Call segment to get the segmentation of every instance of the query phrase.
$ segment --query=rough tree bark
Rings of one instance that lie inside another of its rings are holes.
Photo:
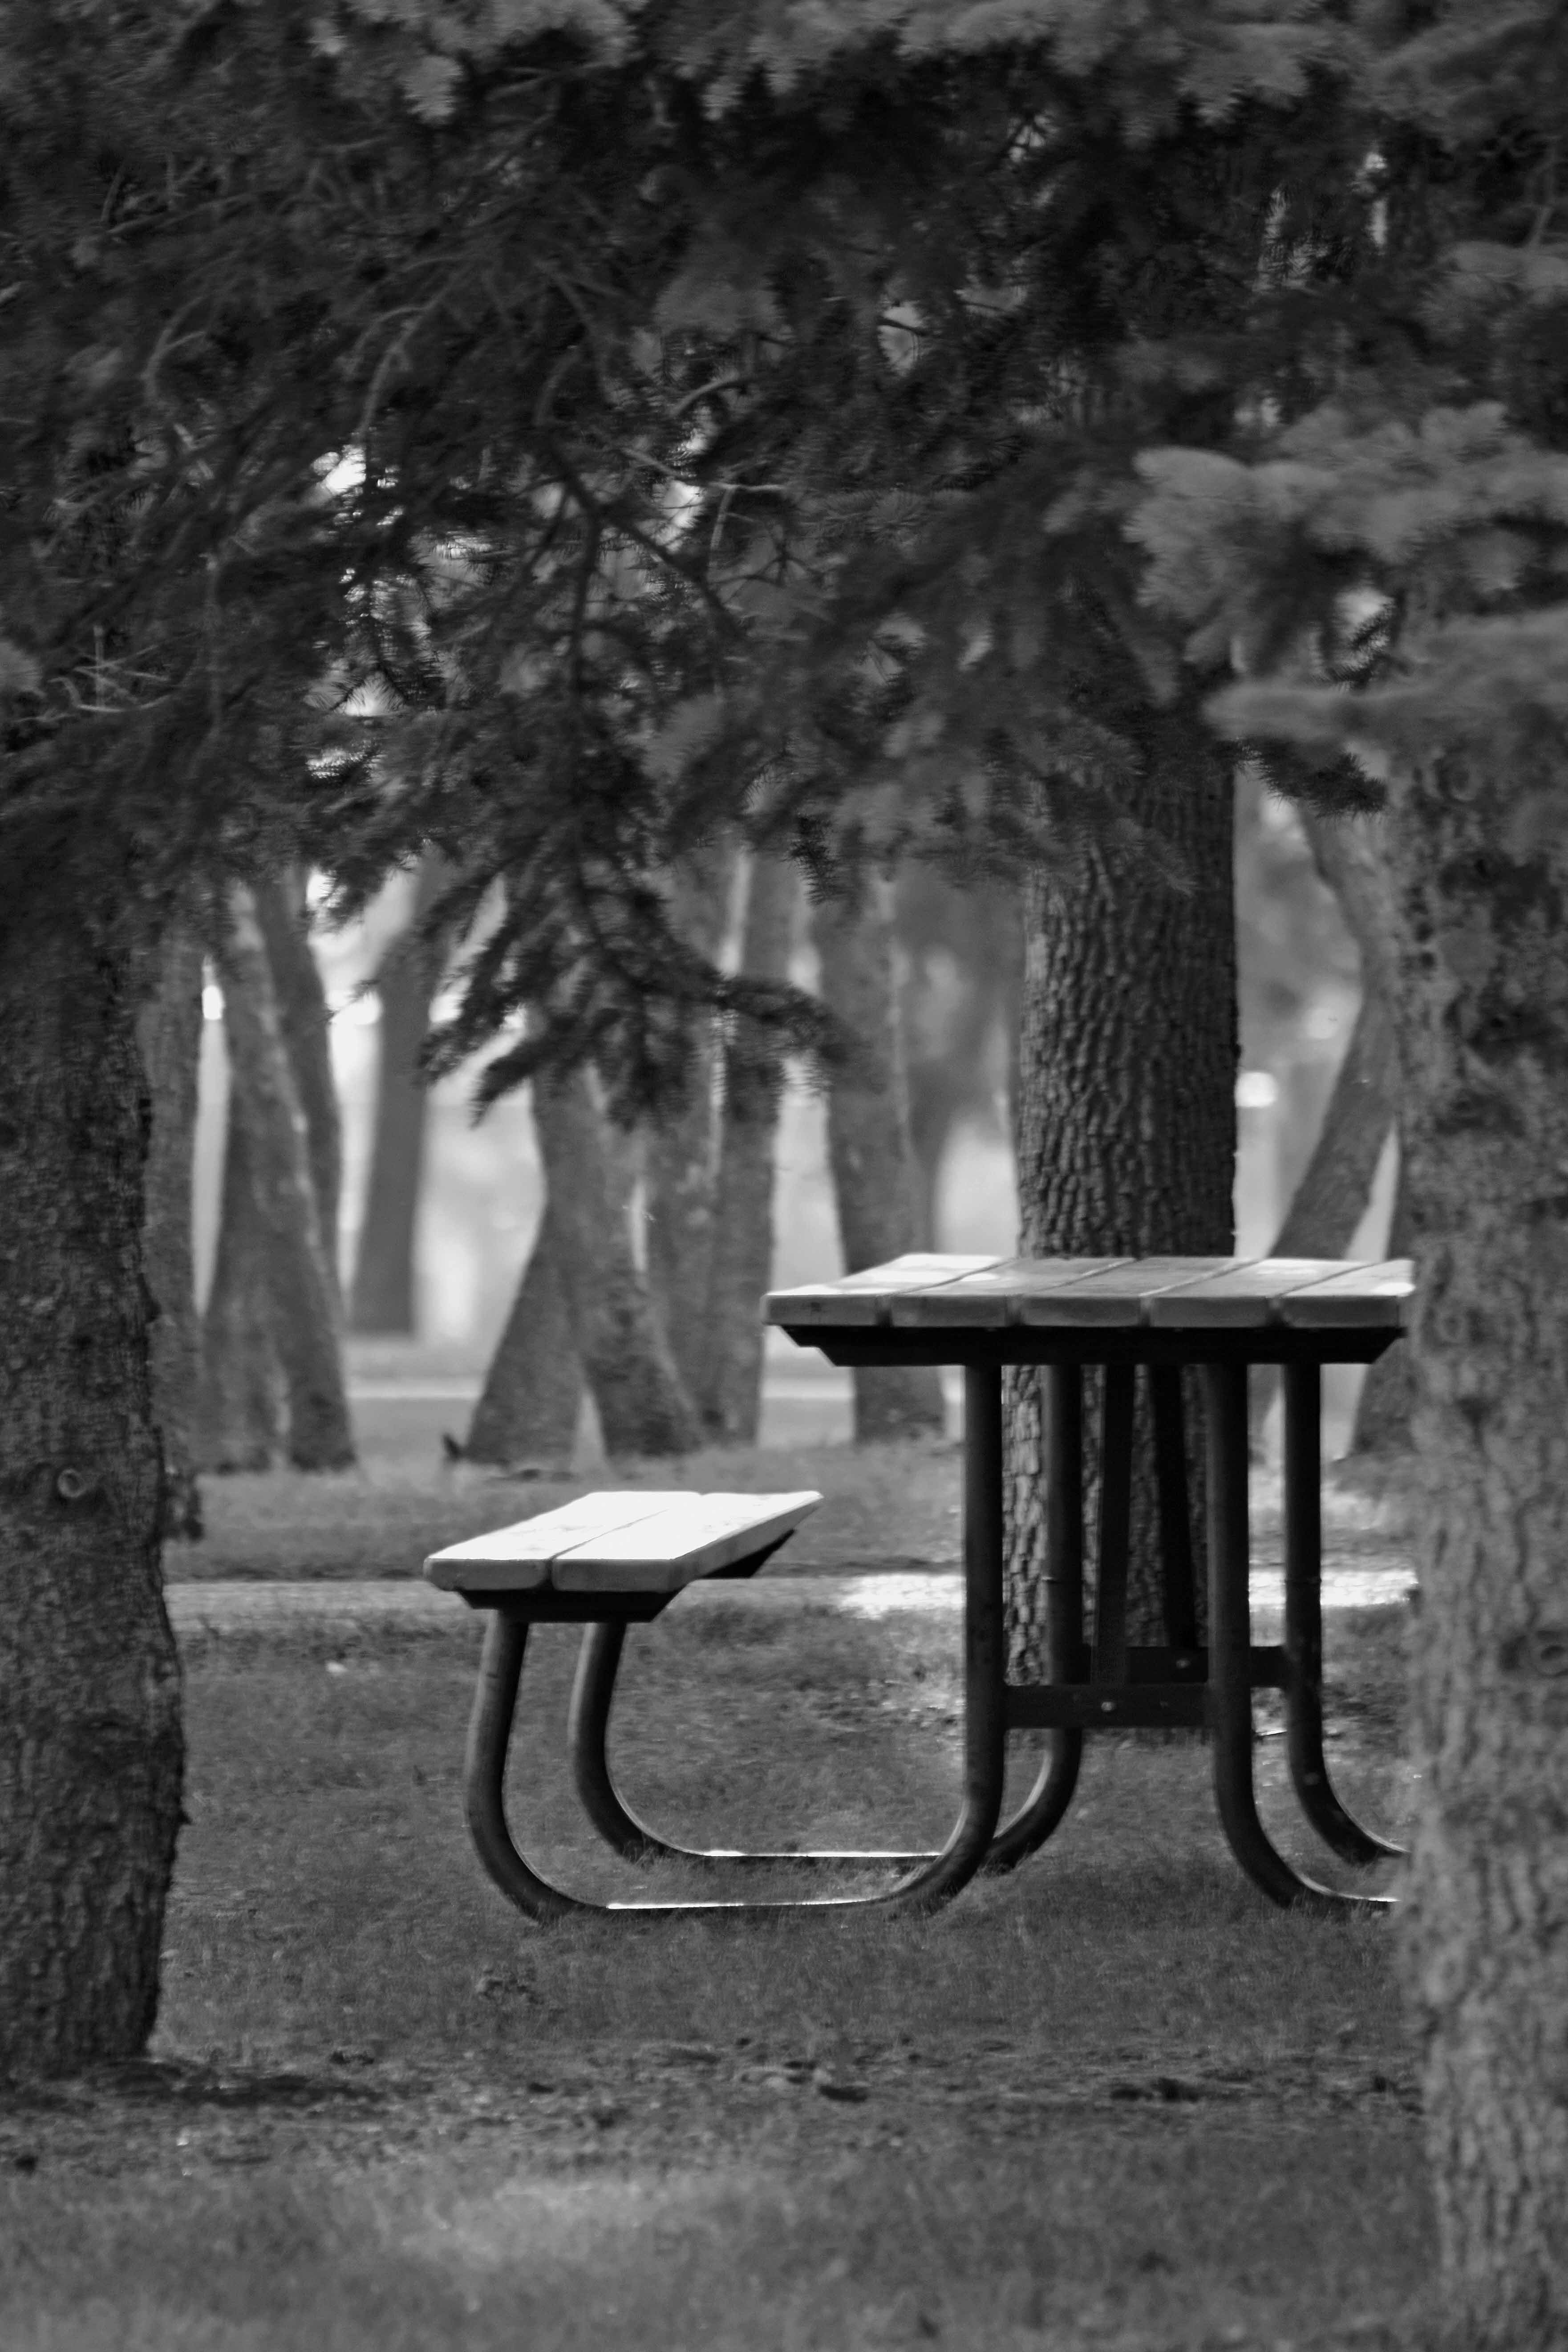
[[[376,980],[381,1007],[374,1135],[367,1186],[351,1295],[350,1323],[356,1334],[414,1336],[416,1328],[416,1238],[427,1123],[428,1090],[420,1079],[418,1064],[442,963],[439,949],[420,941],[419,930],[447,878],[447,867],[436,854],[428,853],[416,874],[408,927],[384,959]]]
[[[0,2075],[58,2074],[135,2054],[154,2023],[163,1914],[179,1823],[183,1764],[179,1670],[159,1577],[160,1451],[153,1413],[141,1238],[148,1109],[136,1040],[131,960],[103,943],[90,908],[29,924],[14,901],[0,929],[0,1186],[7,1209],[0,1246]]]
[[[1404,1152],[1418,1286],[1411,1331],[1419,1580],[1413,1675],[1416,1813],[1403,1936],[1409,1986],[1418,2006],[1427,2135],[1440,2231],[1445,2313],[1466,2352],[1514,2352],[1568,2344],[1568,2066],[1563,1966],[1568,1945],[1568,893],[1559,845],[1522,846],[1510,823],[1523,781],[1548,804],[1558,777],[1522,778],[1455,758],[1394,777],[1388,856],[1395,892]]]
[[[764,1333],[758,1304],[768,1285],[773,1255],[774,1154],[783,1085],[781,1058],[765,1037],[735,1034],[725,1048],[717,1174],[714,1184],[709,1273],[703,1322],[707,1341],[696,1392],[704,1429],[725,1442],[753,1444],[757,1440],[762,1398]],[[787,974],[798,883],[794,866],[783,856],[759,855],[752,860],[741,967],[747,978],[782,982]]]
[[[562,1467],[572,1461],[584,1375],[561,1276],[557,1223],[548,1200],[509,1318],[492,1357],[463,1451],[467,1459],[506,1466]]]
[[[291,1071],[306,1124],[310,1171],[322,1246],[331,1280],[337,1288],[342,1181],[342,1126],[331,1052],[329,1008],[319,966],[310,947],[304,877],[294,866],[257,885],[254,898]]]
[[[155,990],[138,1013],[137,1034],[153,1110],[146,1170],[142,1244],[146,1279],[157,1309],[152,1330],[151,1370],[154,1412],[161,1437],[163,1469],[161,1532],[165,1538],[199,1539],[203,1530],[196,1442],[201,1346],[195,1299],[193,1239],[193,1168],[203,1015],[203,953],[199,935],[188,922],[172,922],[160,946]]]
[[[335,1469],[353,1465],[354,1455],[343,1372],[336,1288],[330,1276],[316,1206],[306,1121],[288,1051],[264,940],[250,891],[238,885],[231,891],[220,959],[230,1045],[233,1089],[267,1245],[266,1283],[272,1337],[289,1391],[289,1458],[300,1469]]]
[[[825,902],[816,909],[813,929],[820,961],[820,994],[857,1041],[854,1060],[833,1074],[826,1101],[829,1154],[845,1269],[850,1273],[912,1250],[918,1245],[915,1185],[894,973],[890,884],[875,877],[857,908]],[[854,1434],[857,1443],[942,1431],[945,1420],[940,1374],[933,1367],[858,1368],[854,1373]]]
[[[656,1456],[689,1452],[700,1440],[698,1421],[634,1260],[624,1204],[605,1129],[605,1118],[585,1069],[534,1082],[533,1113],[557,1244],[556,1264],[572,1331],[596,1404],[605,1447],[612,1456]]]
[[[699,1015],[692,1023],[690,1079],[682,1102],[648,1129],[646,1158],[647,1280],[650,1295],[683,1381],[696,1398],[706,1376],[710,1341],[706,1321],[716,1179],[713,1099],[717,1039],[711,1015]],[[715,848],[677,880],[674,919],[679,934],[710,961],[718,959],[728,923],[735,866],[732,851]]]
[[[1211,740],[1196,710],[1187,704],[1144,718],[1142,772],[1125,788],[1128,811],[1182,859],[1188,885],[1182,888],[1127,854],[1090,845],[1071,874],[1032,876],[1026,900],[1026,972],[1018,1088],[1017,1150],[1022,1251],[1026,1255],[1230,1254],[1234,1240],[1235,1085],[1238,1056],[1233,891],[1234,788],[1231,759]],[[1027,1370],[1007,1380],[1009,1642],[1016,1664],[1037,1672],[1043,1664],[1045,1507],[1040,1384]],[[1155,1489],[1148,1399],[1139,1385],[1129,1593],[1129,1628],[1133,1641],[1163,1640]],[[1190,1383],[1186,1400],[1195,1545],[1202,1559],[1197,1399]]]

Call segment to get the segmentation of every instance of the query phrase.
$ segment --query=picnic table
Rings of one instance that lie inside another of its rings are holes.
[[[1414,1287],[1409,1260],[1373,1263],[1223,1257],[1011,1258],[910,1255],[841,1279],[771,1293],[765,1318],[840,1366],[960,1364],[964,1376],[965,1809],[968,1867],[1010,1868],[1046,1842],[1070,1804],[1086,1733],[1135,1727],[1204,1727],[1210,1738],[1215,1801],[1225,1835],[1246,1874],[1276,1903],[1321,1908],[1378,1904],[1389,1898],[1331,1890],[1295,1869],[1276,1848],[1258,1818],[1253,1779],[1253,1692],[1265,1687],[1283,1693],[1289,1778],[1307,1820],[1342,1861],[1367,1866],[1400,1851],[1353,1818],[1334,1791],[1324,1759],[1321,1702],[1321,1374],[1325,1362],[1371,1362],[1401,1336]],[[1008,1682],[1004,1663],[1003,1367],[1042,1368],[1047,1493],[1046,1674],[1039,1682]],[[1283,1387],[1284,1642],[1251,1643],[1247,1376],[1252,1364],[1279,1365]],[[1126,1620],[1136,1382],[1142,1376],[1151,1394],[1164,1599],[1163,1643],[1130,1645]],[[1206,1478],[1207,1641],[1200,1645],[1189,1522],[1183,1375],[1190,1367],[1202,1383]],[[1092,1368],[1100,1379],[1098,1543],[1092,1639],[1085,1642],[1084,1381]],[[1006,1733],[1028,1727],[1053,1734],[1045,1767],[1020,1812],[998,1829]]]

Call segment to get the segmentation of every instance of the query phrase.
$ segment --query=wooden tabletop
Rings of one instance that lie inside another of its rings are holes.
[[[1410,1259],[1373,1262],[1238,1257],[1031,1258],[913,1254],[828,1283],[805,1285],[770,1293],[764,1303],[765,1320],[805,1337],[814,1329],[855,1327],[910,1329],[1102,1327],[1184,1330],[1283,1326],[1302,1330],[1398,1329],[1405,1325],[1414,1286]]]

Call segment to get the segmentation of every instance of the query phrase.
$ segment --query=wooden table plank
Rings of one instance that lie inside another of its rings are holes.
[[[549,1584],[552,1561],[563,1550],[699,1498],[696,1490],[626,1490],[594,1493],[525,1520],[458,1542],[428,1557],[423,1568],[426,1579],[439,1589],[450,1591],[531,1590]]]
[[[769,1294],[764,1302],[764,1319],[771,1324],[789,1326],[869,1326],[886,1320],[892,1298],[900,1293],[921,1289],[969,1276],[999,1263],[994,1255],[913,1253],[829,1283],[800,1286]]]
[[[1302,1286],[1371,1270],[1366,1262],[1315,1259],[1268,1258],[1180,1286],[1149,1300],[1148,1322],[1154,1328],[1257,1328],[1277,1320],[1282,1297]]]
[[[1289,1294],[1280,1301],[1280,1319],[1296,1328],[1402,1328],[1407,1324],[1414,1290],[1413,1261],[1405,1258],[1380,1262],[1356,1271],[1329,1278]]]
[[[565,1591],[670,1591],[740,1561],[792,1531],[822,1501],[820,1494],[811,1489],[764,1496],[731,1494],[699,1495],[621,1529],[593,1537],[555,1559],[551,1572],[555,1589]]]
[[[1030,1259],[1022,1257],[1000,1261],[935,1289],[924,1289],[896,1296],[891,1299],[889,1319],[894,1328],[934,1328],[950,1327],[1004,1328],[1021,1319],[1026,1299],[1131,1262],[1115,1257]]]
[[[1068,1285],[1030,1296],[1022,1302],[1020,1320],[1030,1327],[1105,1327],[1135,1328],[1147,1322],[1153,1296],[1174,1294],[1192,1283],[1236,1270],[1251,1262],[1236,1258],[1185,1256],[1154,1256],[1131,1261]]]

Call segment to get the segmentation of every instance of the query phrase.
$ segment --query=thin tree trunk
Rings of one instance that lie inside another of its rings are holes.
[[[153,1108],[145,1180],[144,1262],[148,1286],[157,1306],[151,1343],[153,1408],[162,1440],[163,1473],[161,1531],[165,1538],[199,1539],[203,1528],[195,1441],[200,1360],[200,1333],[195,1301],[193,1238],[193,1168],[203,1015],[203,954],[199,937],[189,924],[174,922],[161,943],[156,990],[138,1013],[138,1038]]]
[[[1070,875],[1035,874],[1027,883],[1025,996],[1018,1087],[1018,1173],[1022,1249],[1026,1255],[1229,1255],[1234,1245],[1235,1084],[1238,1056],[1233,891],[1234,788],[1231,760],[1212,742],[1196,710],[1184,706],[1144,719],[1144,771],[1125,790],[1129,811],[1182,859],[1190,885],[1181,888],[1126,855],[1090,845]],[[1045,1507],[1040,1381],[1027,1370],[1007,1379],[1009,1637],[1015,1664],[1034,1672],[1043,1664]],[[1136,1421],[1128,1623],[1134,1642],[1164,1639],[1151,1419],[1141,1381]],[[1194,1553],[1203,1559],[1197,1398],[1190,1381],[1186,1396]],[[1092,1570],[1095,1480],[1089,1477],[1089,1549]]]
[[[491,1360],[463,1451],[468,1460],[505,1466],[564,1467],[572,1461],[584,1381],[583,1369],[560,1272],[557,1224],[548,1200],[508,1320]]]
[[[330,1041],[330,1013],[321,971],[310,943],[304,877],[297,867],[288,868],[282,877],[259,883],[254,893],[256,911],[266,947],[280,1024],[307,1131],[310,1171],[325,1264],[335,1291],[339,1281],[338,1257],[342,1183],[342,1129]]]
[[[1568,1951],[1568,902],[1557,845],[1520,847],[1510,824],[1524,782],[1551,793],[1555,775],[1492,774],[1456,757],[1393,780],[1390,843],[1401,988],[1402,1132],[1418,1286],[1411,1331],[1419,1584],[1413,1672],[1416,1817],[1403,1934],[1408,1988],[1419,2012],[1426,2128],[1436,2199],[1445,2316],[1466,2352],[1509,2352],[1568,2344],[1568,2064],[1564,2053],[1563,1952]]]
[[[1353,1456],[1387,1458],[1409,1454],[1412,1443],[1411,1419],[1414,1399],[1409,1342],[1400,1339],[1369,1368],[1360,1395],[1350,1450]],[[1411,1255],[1412,1244],[1409,1191],[1406,1180],[1404,1155],[1401,1150],[1386,1253],[1390,1258]]]
[[[0,929],[0,1193],[6,1209],[0,1255],[0,2076],[58,2074],[136,2054],[154,2023],[163,1920],[179,1822],[183,1765],[179,1669],[159,1576],[160,1448],[153,1414],[142,1247],[146,1112],[128,959],[94,942],[89,910],[78,908],[69,922],[27,924],[15,898]]]
[[[264,941],[249,890],[238,886],[231,892],[222,960],[234,1090],[267,1242],[267,1279],[273,1338],[289,1391],[290,1460],[300,1469],[351,1467],[354,1455],[343,1373],[335,1286],[330,1276],[316,1209],[306,1122],[288,1052]]]
[[[679,1105],[648,1129],[646,1155],[647,1280],[651,1297],[682,1380],[696,1398],[708,1373],[710,1339],[706,1325],[716,1173],[714,1102],[716,1026],[711,1014],[699,1013],[691,1019],[691,1066],[686,1093]],[[679,934],[709,961],[718,960],[727,928],[736,864],[731,849],[714,849],[677,879],[674,918]]]
[[[231,1082],[226,1130],[217,1244],[212,1281],[202,1327],[202,1388],[197,1423],[198,1457],[203,1469],[220,1474],[268,1471],[285,1445],[284,1391],[273,1338],[267,1290],[268,1239],[258,1200],[237,1091]]]
[[[820,959],[820,994],[856,1039],[855,1058],[830,1079],[827,1107],[829,1154],[845,1268],[852,1273],[917,1247],[915,1185],[894,973],[890,886],[879,877],[868,884],[860,908],[825,903],[815,911],[814,934]],[[856,1368],[854,1381],[854,1431],[857,1443],[942,1431],[945,1420],[940,1374],[933,1367]]]
[[[416,1332],[416,1244],[429,1098],[419,1071],[419,1056],[427,1033],[431,1003],[440,977],[441,954],[419,937],[420,929],[446,881],[447,868],[437,854],[429,853],[418,868],[408,927],[384,960],[377,979],[381,1012],[374,1135],[363,1217],[360,1230],[352,1292],[351,1327],[356,1333],[412,1336]]]
[[[768,1285],[773,1257],[774,1158],[783,1083],[783,1066],[771,1040],[753,1033],[731,1036],[725,1055],[717,1177],[714,1191],[710,1269],[703,1323],[707,1345],[697,1394],[705,1430],[728,1443],[756,1444],[762,1399],[764,1337],[759,1302]],[[777,982],[786,978],[798,886],[795,867],[783,856],[757,855],[749,877],[742,970],[748,979]]]
[[[698,1422],[633,1257],[627,1223],[599,1105],[585,1069],[534,1082],[533,1113],[558,1244],[557,1265],[571,1328],[595,1402],[605,1447],[612,1456],[657,1456],[689,1452],[699,1442]]]

